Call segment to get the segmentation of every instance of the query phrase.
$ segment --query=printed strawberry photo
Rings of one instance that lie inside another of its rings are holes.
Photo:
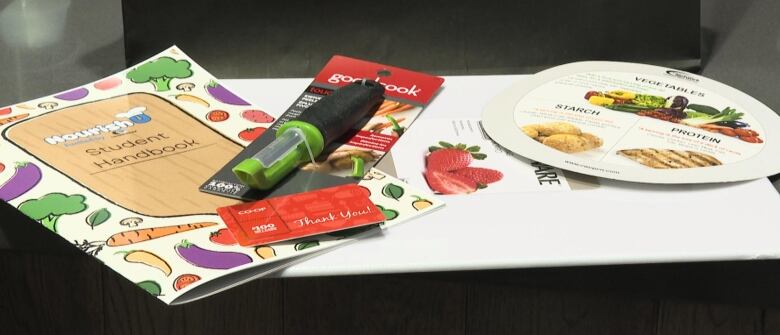
[[[432,146],[428,148],[429,153],[425,156],[425,168],[424,177],[430,189],[439,194],[468,194],[487,187],[491,184],[502,180],[504,175],[501,171],[485,167],[472,166],[475,162],[484,160],[488,156],[480,151],[480,146],[468,146],[462,143],[455,145],[440,140],[439,146]]]

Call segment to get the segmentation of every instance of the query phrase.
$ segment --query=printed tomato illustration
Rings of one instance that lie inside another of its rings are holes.
[[[226,120],[230,117],[229,113],[223,110],[213,110],[208,113],[207,113],[206,117],[209,121],[216,122],[221,122]]]
[[[275,118],[263,111],[254,109],[252,110],[246,110],[242,112],[241,116],[245,119],[252,122],[259,123],[267,123],[274,122]]]
[[[5,165],[2,163],[0,163],[0,173],[2,173],[5,169]]]
[[[122,84],[122,80],[116,77],[110,77],[97,82],[93,85],[96,89],[103,90],[109,90],[114,88]]]
[[[191,284],[200,280],[201,278],[200,276],[193,274],[182,274],[176,278],[173,285],[175,290],[176,291],[180,290]]]
[[[222,245],[233,245],[237,244],[237,242],[232,234],[227,228],[223,228],[218,230],[211,233],[209,237],[209,240],[214,243]]]
[[[10,107],[5,107],[7,108],[1,108],[0,111],[0,115],[3,115],[10,114],[12,110],[11,109]]]
[[[263,127],[254,127],[256,128],[251,128],[243,130],[244,131],[239,132],[238,136],[243,140],[251,142],[259,137],[265,132],[267,128]]]

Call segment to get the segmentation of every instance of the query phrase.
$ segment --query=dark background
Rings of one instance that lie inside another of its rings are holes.
[[[311,76],[333,52],[441,74],[528,73],[555,64],[586,58],[633,60],[693,69],[751,94],[775,110],[780,110],[777,80],[780,76],[780,1],[701,1],[701,14],[701,47],[679,42],[692,36],[674,34],[699,18],[678,18],[693,9],[680,1],[624,1],[556,2],[532,8],[529,1],[453,4],[436,1],[415,3],[408,1],[348,6],[349,2],[328,2],[329,11],[295,2],[248,10],[198,0],[208,12],[198,13],[172,2],[133,1],[139,32],[148,30],[148,45],[132,43],[132,31],[124,39],[120,1],[56,0],[68,3],[65,23],[52,43],[35,42],[33,33],[20,42],[8,39],[7,15],[19,0],[0,0],[0,106],[31,99],[101,78],[125,68],[125,50],[132,62],[175,43],[220,77]],[[95,260],[25,218],[4,203],[0,206],[0,334],[48,333],[167,334],[233,333],[286,334],[416,333],[477,334],[529,333],[538,334],[596,333],[601,334],[780,334],[780,260],[638,265],[287,279],[262,279],[185,306],[167,307]],[[626,45],[631,31],[640,26],[658,29],[665,39],[649,38],[646,48]],[[28,30],[56,27],[54,20],[37,17],[24,25],[12,24],[15,35]],[[237,17],[234,22],[214,21],[203,13],[220,13]],[[256,42],[243,48],[231,44],[236,38]],[[403,28],[392,34],[381,34],[385,24]],[[173,31],[184,31],[191,38],[170,39]],[[561,40],[579,38],[595,36],[566,46]],[[534,12],[545,6],[563,8],[552,12]],[[218,38],[198,45],[208,33]],[[311,22],[333,22],[333,26],[313,26]],[[345,17],[338,20],[326,14],[332,11]],[[597,22],[614,20],[611,28]],[[647,21],[659,12],[667,16]],[[561,16],[571,19],[548,23]],[[399,13],[404,5],[415,9]]]
[[[324,2],[308,1],[260,2],[250,0],[204,1],[196,8],[188,9],[184,15],[169,15],[181,10],[183,1],[131,1],[123,1],[125,41],[128,66],[141,62],[174,43],[220,78],[294,77],[313,77],[334,53],[442,75],[477,74],[532,73],[548,67],[578,60],[615,60],[645,62],[692,70],[700,66],[699,0],[656,0],[651,4],[638,0],[540,1],[488,1],[400,0],[375,3],[358,0]],[[162,30],[155,22],[165,22]]]

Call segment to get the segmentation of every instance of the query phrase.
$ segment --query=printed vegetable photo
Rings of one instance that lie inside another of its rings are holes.
[[[745,115],[728,106],[721,109],[706,105],[690,103],[689,99],[683,96],[676,96],[664,97],[637,93],[625,90],[614,90],[605,92],[592,91],[587,92],[584,97],[590,104],[621,112],[632,113],[639,116],[643,116],[703,129],[710,132],[723,134],[750,143],[764,143],[757,132],[750,129],[750,125],[740,120]]]

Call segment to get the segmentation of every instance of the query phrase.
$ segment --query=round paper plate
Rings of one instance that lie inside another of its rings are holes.
[[[567,64],[543,71],[513,86],[493,99],[486,107],[482,115],[483,126],[488,135],[499,144],[524,157],[564,169],[595,176],[628,181],[654,183],[700,183],[736,181],[760,178],[780,173],[780,117],[769,108],[750,96],[724,84],[698,75],[656,66],[616,62],[589,61]]]

